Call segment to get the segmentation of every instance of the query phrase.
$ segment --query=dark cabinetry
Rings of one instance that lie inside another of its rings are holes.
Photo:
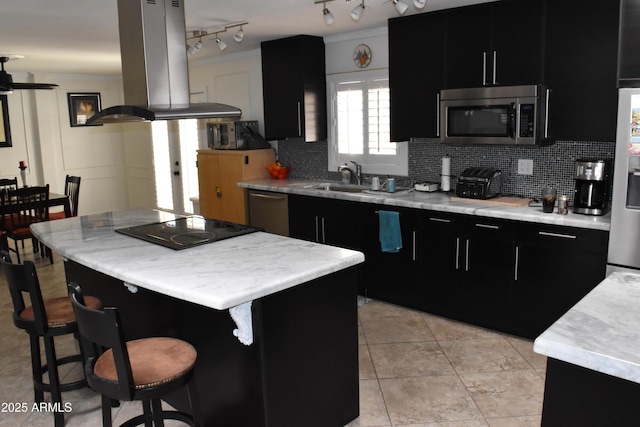
[[[304,138],[308,142],[325,140],[327,136],[326,105],[325,52],[323,39],[319,37],[303,35],[261,43],[265,131],[266,139]]]
[[[548,135],[553,140],[615,141],[617,110],[616,72],[618,39],[619,1],[608,1],[596,2],[586,7],[575,7],[575,3],[569,0],[548,0],[546,4],[545,60],[544,83],[550,89]]]
[[[290,236],[349,248],[365,252],[365,263],[359,266],[358,290],[361,295],[533,339],[547,328],[605,277],[608,233],[603,231],[521,222],[442,212],[301,196],[289,196]],[[380,210],[399,211],[403,247],[398,253],[382,253],[380,247],[378,214]]]
[[[447,13],[447,33],[446,88],[476,87],[491,85],[510,85],[537,84],[541,82],[542,58],[542,2],[535,0],[513,1],[508,0],[456,9]]]
[[[640,0],[621,0],[620,29],[620,37],[618,71],[619,85],[622,87],[640,87],[640,55],[637,54],[640,52]]]
[[[599,283],[605,278],[607,253],[608,233],[601,231],[523,223],[518,225],[516,236],[516,274],[513,290],[513,306],[511,323],[514,330],[527,337],[536,337],[541,333]]]
[[[389,83],[391,95],[391,141],[405,141],[413,137],[434,137],[438,135],[438,121],[439,93],[444,84],[445,69],[443,66],[445,58],[445,39],[443,35],[446,28],[446,12],[435,12],[434,13],[418,14],[403,18],[390,19],[388,24],[389,38]]]

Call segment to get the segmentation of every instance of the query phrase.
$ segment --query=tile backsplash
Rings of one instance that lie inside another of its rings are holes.
[[[409,143],[409,177],[417,182],[427,181],[440,182],[441,158],[447,155],[451,157],[451,174],[457,176],[465,169],[472,166],[491,167],[502,170],[502,195],[539,198],[543,187],[556,186],[558,194],[566,194],[573,200],[574,184],[574,164],[577,159],[586,158],[614,158],[615,142],[592,142],[560,141],[548,147],[484,146],[454,146],[441,144],[438,139],[412,139]],[[311,143],[305,143],[301,140],[291,139],[279,142],[279,159],[284,164],[292,166],[291,178],[340,180],[339,172],[327,171],[328,154],[326,141]],[[533,175],[518,175],[518,159],[533,159]],[[397,177],[403,180],[407,177]]]

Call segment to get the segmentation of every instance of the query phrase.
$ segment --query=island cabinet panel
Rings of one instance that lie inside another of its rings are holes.
[[[640,52],[640,0],[621,0],[620,27],[620,38],[618,62],[618,78],[620,87],[640,87],[640,55],[637,54]]]
[[[518,224],[516,235],[516,275],[513,287],[513,304],[512,317],[510,322],[514,332],[526,337],[533,338],[539,335],[605,278],[608,241],[608,232],[538,224]]]
[[[65,268],[67,280],[79,284],[85,294],[98,296],[105,306],[119,307],[127,340],[151,336],[170,336],[180,338],[194,345],[198,353],[194,372],[204,419],[202,426],[248,427],[342,427],[359,416],[356,270],[352,267],[256,300],[252,303],[253,344],[241,344],[232,333],[237,327],[227,310],[216,310],[171,297],[139,287],[127,287],[119,280],[72,261],[66,261]],[[165,400],[179,410],[190,411],[186,394],[181,390]]]
[[[406,141],[413,137],[439,137],[438,126],[439,94],[444,85],[445,71],[444,65],[445,55],[445,41],[446,15],[443,11],[390,19],[388,23],[389,53],[389,78],[391,113],[391,141]]]
[[[544,82],[550,91],[548,102],[549,108],[548,137],[553,140],[588,141],[615,141],[617,110],[617,59],[618,45],[619,1],[606,1],[596,2],[584,8],[576,8],[575,3],[569,0],[550,0],[546,2],[547,12],[545,31],[545,55]]]
[[[265,133],[267,139],[303,138],[308,142],[327,140],[327,120],[325,58],[325,49],[323,37],[300,35],[261,43]]]
[[[267,166],[275,161],[275,154],[270,148],[263,150],[198,150],[197,160],[198,166],[198,178],[200,205],[200,214],[207,218],[217,219],[247,225],[248,221],[248,205],[244,189],[236,186],[237,182],[255,179],[268,178]]]

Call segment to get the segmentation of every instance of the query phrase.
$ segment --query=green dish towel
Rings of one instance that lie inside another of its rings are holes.
[[[379,237],[382,252],[397,253],[402,247],[402,240],[399,217],[399,212],[387,211],[380,210],[379,213]]]

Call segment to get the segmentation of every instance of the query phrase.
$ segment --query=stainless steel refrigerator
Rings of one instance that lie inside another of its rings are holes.
[[[632,271],[640,274],[640,89],[619,89],[619,96],[617,134],[611,215],[611,224],[609,242],[607,275],[615,271]]]

